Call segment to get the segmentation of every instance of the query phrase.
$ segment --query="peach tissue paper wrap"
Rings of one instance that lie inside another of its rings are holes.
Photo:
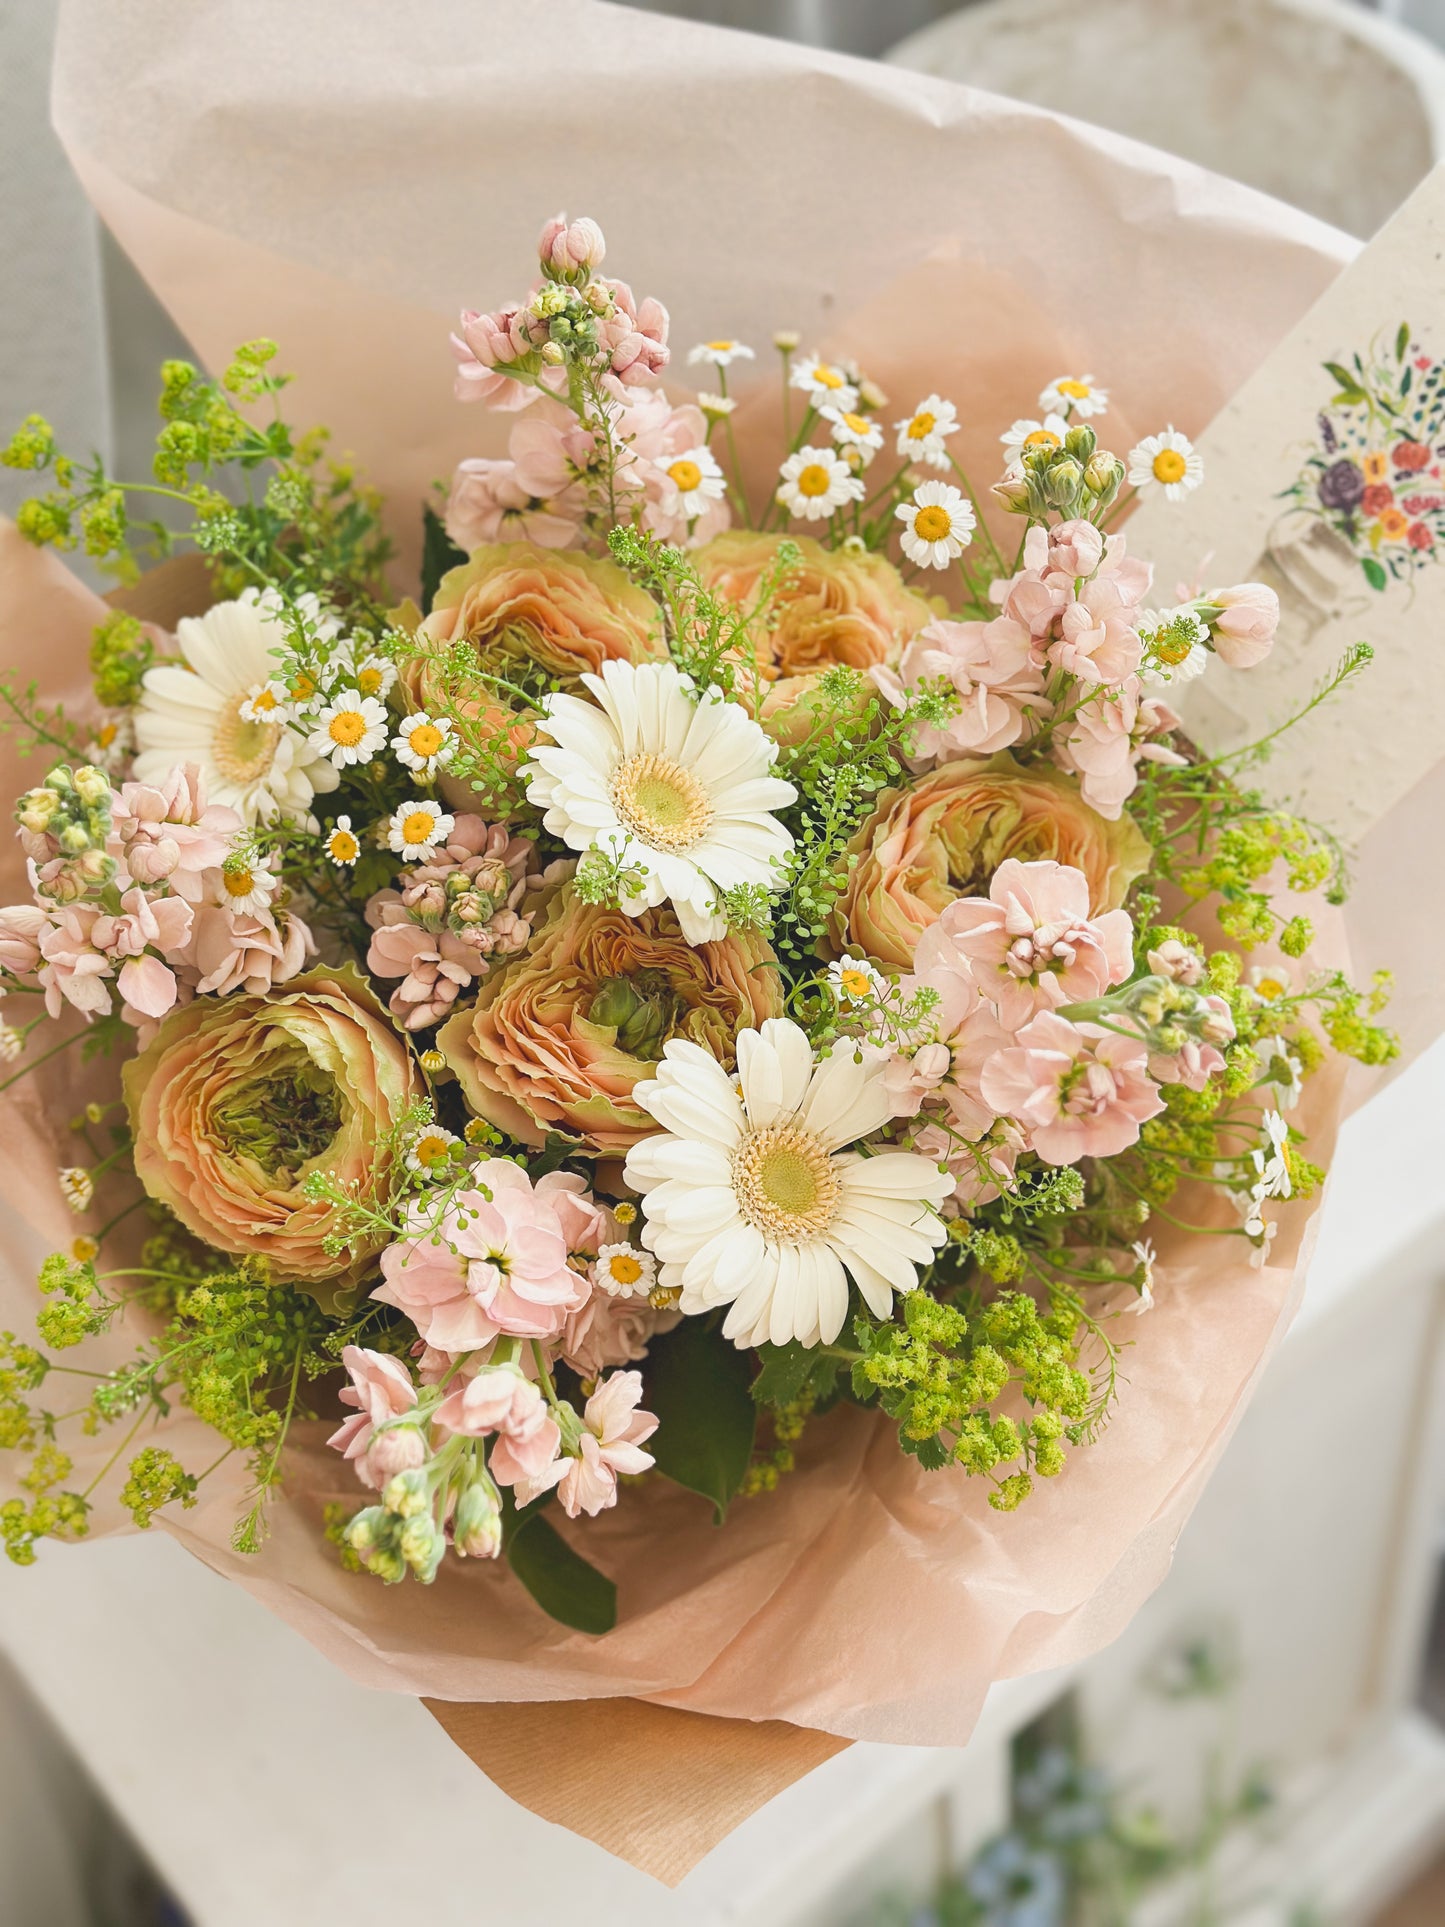
[[[1148,150],[1020,105],[890,69],[581,0],[295,6],[280,0],[65,0],[53,94],[57,128],[96,207],[208,367],[257,334],[278,340],[293,419],[324,421],[386,495],[400,552],[395,585],[410,590],[424,492],[462,456],[496,451],[498,424],[453,402],[447,334],[458,310],[507,298],[541,219],[559,207],[596,217],[634,286],[671,306],[675,349],[723,331],[764,347],[779,326],[862,363],[896,401],[935,389],[960,403],[960,460],[983,480],[998,469],[998,433],[1062,367],[1089,371],[1114,391],[1108,441],[1120,449],[1166,420],[1200,431],[1349,260],[1355,244],[1309,218]],[[920,1472],[881,1420],[846,1407],[808,1429],[796,1473],[716,1526],[706,1502],[655,1478],[589,1528],[587,1555],[618,1582],[619,1624],[597,1638],[550,1621],[506,1569],[448,1562],[428,1592],[346,1574],[320,1533],[322,1506],[356,1491],[321,1422],[302,1431],[261,1553],[230,1550],[238,1482],[207,1481],[197,1508],[156,1521],[368,1686],[424,1697],[479,1765],[534,1810],[577,1827],[670,1881],[751,1809],[850,1739],[947,1746],[965,1742],[992,1681],[1079,1659],[1116,1636],[1167,1570],[1173,1546],[1303,1288],[1314,1204],[1290,1205],[1262,1270],[1207,1238],[1162,1237],[1157,1308],[1130,1326],[1123,1395],[1105,1436],[1011,1516],[990,1511],[982,1481]],[[24,1331],[34,1314],[34,1259],[70,1238],[54,1176],[85,1078],[71,1053],[3,1096],[7,1238],[0,1320]],[[0,533],[0,625],[15,665],[84,712],[85,647],[104,606],[61,567]],[[1324,1071],[1297,1113],[1315,1159],[1327,1156],[1344,1102],[1344,1073]],[[167,569],[128,600],[165,621],[205,602],[204,580]],[[1320,961],[1346,959],[1349,909],[1320,916]],[[168,1441],[197,1466],[211,1457],[196,1421],[177,1416]],[[771,411],[746,400],[737,420],[746,446],[763,442]],[[24,893],[19,851],[5,846],[6,902]],[[3,770],[12,794],[32,781],[6,740]]]

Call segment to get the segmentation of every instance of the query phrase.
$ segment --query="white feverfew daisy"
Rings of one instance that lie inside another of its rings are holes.
[[[947,469],[950,459],[944,444],[945,438],[955,433],[958,425],[955,405],[934,393],[920,401],[911,416],[895,423],[897,433],[896,452],[900,458],[921,463],[937,469]]]
[[[858,449],[869,461],[883,443],[882,429],[874,418],[860,413],[827,406],[820,411],[823,418],[830,422],[833,442],[840,447]]]
[[[362,660],[354,669],[354,677],[357,689],[362,695],[384,701],[396,682],[397,672],[395,665],[384,657],[372,655]]]
[[[723,498],[726,493],[726,482],[722,470],[708,448],[700,445],[684,452],[666,465],[664,472],[677,491],[679,509],[690,522],[704,513],[712,503]]]
[[[411,1139],[405,1159],[406,1169],[424,1177],[441,1174],[447,1171],[453,1162],[453,1148],[463,1141],[434,1122],[421,1127]]]
[[[1136,625],[1145,649],[1139,673],[1145,686],[1168,687],[1192,681],[1208,668],[1212,652],[1207,646],[1208,628],[1194,607],[1186,604],[1171,609],[1141,612]]]
[[[315,793],[333,790],[340,779],[328,759],[311,748],[303,733],[282,722],[250,720],[240,711],[272,677],[273,651],[289,647],[289,635],[270,609],[254,597],[217,604],[203,616],[181,620],[176,635],[185,666],[170,662],[147,671],[134,719],[137,754],[132,774],[140,783],[161,784],[179,763],[197,765],[211,803],[233,808],[247,825],[278,818],[306,818]]]
[[[695,345],[689,352],[688,359],[689,365],[707,364],[722,368],[726,368],[739,359],[755,359],[753,349],[739,341],[724,338]]]
[[[402,804],[389,820],[387,842],[389,848],[407,861],[429,861],[454,829],[456,819],[433,800],[413,799]]]
[[[1108,405],[1108,392],[1094,383],[1092,375],[1078,376],[1059,376],[1040,392],[1039,405],[1044,411],[1086,419],[1104,414]]]
[[[743,709],[710,691],[700,698],[674,665],[608,661],[600,674],[581,678],[594,702],[563,693],[547,697],[539,733],[550,740],[534,748],[524,768],[530,802],[544,810],[545,827],[577,853],[596,850],[615,862],[632,887],[619,899],[624,912],[634,916],[670,900],[688,943],[714,941],[726,934],[726,919],[716,910],[717,893],[745,885],[770,886],[777,866],[793,847],[791,835],[772,813],[796,801],[795,789],[771,773],[777,748]]]
[[[855,409],[859,398],[857,387],[842,368],[816,357],[802,357],[792,368],[789,376],[790,386],[806,393],[815,407],[831,406],[843,411]]]
[[[975,522],[972,506],[958,488],[942,482],[930,481],[920,485],[909,502],[898,505],[894,515],[904,524],[901,545],[906,556],[917,565],[941,569],[949,567],[971,540]]]
[[[643,1194],[644,1244],[659,1260],[659,1287],[680,1290],[680,1309],[694,1315],[730,1303],[723,1334],[741,1348],[795,1341],[811,1346],[835,1340],[847,1316],[850,1274],[875,1316],[888,1317],[895,1292],[909,1292],[947,1234],[936,1210],[953,1189],[953,1179],[927,1158],[889,1148],[869,1157],[849,1148],[881,1129],[893,1109],[883,1078],[883,1058],[862,1059],[847,1046],[816,1063],[805,1031],[787,1019],[771,1019],[738,1035],[736,1074],[690,1040],[670,1039],[655,1078],[635,1086],[636,1100],[663,1128],[634,1147],[625,1164],[628,1185]]]
[[[614,1243],[601,1246],[592,1270],[592,1283],[613,1298],[646,1297],[656,1284],[656,1260],[650,1252],[625,1243]]]
[[[1029,450],[1040,448],[1051,450],[1062,448],[1068,425],[1062,416],[1051,412],[1042,421],[1024,418],[1017,419],[999,438],[1005,449],[1006,463],[1016,463]]]
[[[828,985],[838,1002],[853,1004],[867,1002],[884,995],[887,990],[887,981],[874,965],[865,959],[846,955],[830,964],[827,974]]]
[[[353,830],[351,816],[342,814],[337,819],[325,842],[325,854],[338,867],[345,867],[355,864],[361,852],[360,842]]]
[[[391,740],[391,747],[398,761],[419,776],[431,777],[451,760],[457,746],[450,722],[431,718],[425,711],[413,712],[402,720],[398,732]]]
[[[336,767],[367,764],[386,745],[388,716],[384,705],[372,697],[346,692],[332,699],[318,711],[308,739],[309,745],[316,753],[327,756]]]
[[[77,1214],[85,1212],[89,1207],[94,1195],[94,1183],[89,1171],[81,1167],[62,1167],[59,1172],[59,1182],[63,1197],[72,1211]]]
[[[274,897],[280,885],[280,878],[275,872],[240,853],[227,858],[220,869],[217,898],[222,905],[236,914],[263,915],[269,912]]]
[[[827,519],[849,502],[863,500],[866,487],[843,457],[834,449],[806,446],[791,454],[781,465],[777,499],[793,517],[811,521]]]
[[[1181,501],[1204,480],[1204,462],[1187,437],[1170,425],[1164,432],[1144,437],[1129,453],[1127,479],[1130,485],[1143,492],[1159,486],[1168,501]]]
[[[1153,1286],[1155,1265],[1157,1260],[1157,1254],[1151,1239],[1132,1244],[1131,1251],[1142,1270],[1143,1276],[1138,1285],[1138,1298],[1131,1311],[1140,1316],[1153,1308],[1155,1301]]]
[[[284,682],[274,678],[253,686],[238,712],[244,721],[262,723],[269,722],[284,723],[290,720],[288,691]]]
[[[699,392],[696,398],[697,405],[710,422],[714,423],[724,419],[735,411],[737,403],[734,398],[707,392]]]
[[[22,1032],[5,1022],[0,1022],[0,1062],[8,1063],[13,1062],[23,1053],[25,1041]]]

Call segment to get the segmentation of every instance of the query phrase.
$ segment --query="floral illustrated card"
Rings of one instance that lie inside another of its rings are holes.
[[[1213,664],[1209,674],[1179,692],[1186,729],[1210,753],[1230,752],[1273,730],[1310,702],[1353,646],[1368,643],[1374,658],[1340,698],[1323,702],[1273,745],[1268,759],[1251,778],[1273,799],[1355,841],[1440,760],[1445,741],[1445,388],[1445,171],[1436,170],[1275,350],[1198,439],[1206,481],[1181,507],[1156,492],[1129,521],[1129,547],[1156,558],[1155,600],[1168,603],[1180,586],[1258,580],[1276,589],[1282,609],[1272,657],[1246,674]]]

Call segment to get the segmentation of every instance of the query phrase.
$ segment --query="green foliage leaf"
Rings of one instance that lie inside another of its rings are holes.
[[[1323,363],[1325,369],[1337,383],[1340,391],[1333,399],[1332,405],[1357,405],[1367,400],[1366,392],[1352,373],[1339,363],[1327,361]]]
[[[765,1344],[757,1348],[763,1366],[751,1387],[751,1395],[755,1403],[762,1405],[779,1405],[788,1403],[797,1397],[809,1382],[815,1352],[795,1341],[779,1346]]]
[[[1395,351],[1397,360],[1403,360],[1405,352],[1410,340],[1410,329],[1408,323],[1402,322],[1397,333],[1395,344]]]
[[[1362,558],[1362,570],[1371,587],[1378,591],[1384,590],[1388,580],[1387,572],[1381,563],[1373,557]]]
[[[660,1471],[675,1482],[713,1501],[719,1523],[742,1482],[752,1453],[756,1414],[751,1392],[749,1357],[709,1329],[700,1317],[686,1317],[673,1332],[650,1342],[646,1373],[646,1408],[656,1415],[660,1423],[648,1446]]]
[[[440,581],[447,572],[467,560],[466,552],[453,543],[447,534],[442,520],[429,504],[423,507],[424,534],[421,579],[421,605],[424,614],[430,612]]]
[[[509,1492],[504,1495],[505,1553],[513,1572],[544,1611],[564,1625],[595,1636],[610,1631],[616,1624],[616,1586],[580,1555],[561,1536],[544,1515],[544,1500],[519,1513],[512,1508]]]

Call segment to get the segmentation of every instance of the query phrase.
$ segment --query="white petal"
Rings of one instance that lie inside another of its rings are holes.
[[[799,1113],[799,1123],[819,1137],[830,1149],[859,1140],[880,1128],[893,1114],[893,1102],[883,1083],[881,1067],[857,1060],[851,1046],[845,1042],[836,1045],[830,1055],[818,1063]]]

